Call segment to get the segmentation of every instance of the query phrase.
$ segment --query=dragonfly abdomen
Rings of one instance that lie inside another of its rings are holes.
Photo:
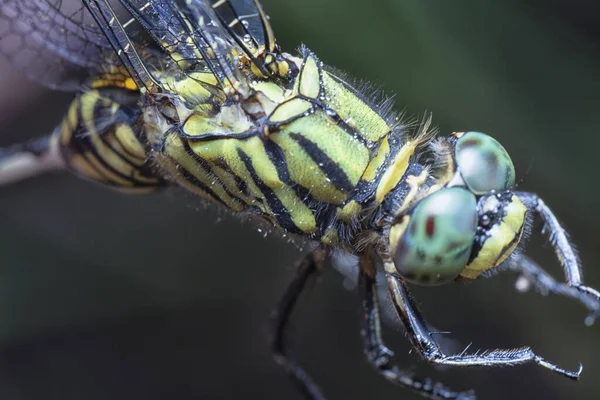
[[[116,91],[112,90],[92,90],[81,93],[72,103],[63,121],[55,133],[59,138],[60,149],[69,169],[81,176],[116,189],[134,192],[147,192],[155,189],[163,184],[163,180],[155,174],[149,158],[146,144],[140,133],[133,129],[138,115],[112,98]]]

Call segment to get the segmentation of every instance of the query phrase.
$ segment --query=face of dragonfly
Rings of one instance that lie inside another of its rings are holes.
[[[492,137],[478,132],[454,133],[447,141],[451,149],[448,155],[451,172],[447,183],[440,189],[425,197],[404,214],[400,216],[390,230],[390,250],[397,270],[407,280],[418,284],[433,285],[450,282],[460,277],[473,279],[501,264],[516,248],[522,237],[526,221],[527,207],[512,191],[515,181],[515,172],[513,163],[505,149]]]

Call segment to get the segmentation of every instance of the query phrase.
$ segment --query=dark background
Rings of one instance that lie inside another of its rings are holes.
[[[301,255],[297,248],[276,237],[263,238],[254,226],[204,208],[193,197],[173,190],[148,197],[123,196],[60,173],[0,189],[0,398],[9,400],[75,399],[301,399],[282,371],[271,360],[267,343],[269,314],[293,273],[293,264]],[[280,43],[289,52],[303,42],[326,62],[376,84],[395,96],[397,108],[419,117],[429,110],[443,134],[464,130],[486,131],[500,140],[513,157],[523,189],[538,192],[561,218],[579,248],[588,285],[600,288],[598,160],[600,115],[600,19],[595,0],[498,1],[458,0],[264,0]],[[566,368],[586,367],[578,384],[536,366],[496,369],[436,369],[419,361],[394,325],[384,333],[400,364],[443,381],[458,389],[476,388],[480,399],[600,399],[600,326],[584,327],[585,308],[570,299],[515,292],[511,273],[468,285],[414,290],[428,319],[441,330],[451,331],[459,349],[473,341],[472,349],[531,345],[535,351]],[[341,276],[330,268],[303,304],[294,325],[294,351],[331,399],[413,399],[418,397],[383,381],[362,358],[357,296],[344,288]],[[0,68],[0,144],[50,132],[65,112],[70,96],[41,90],[4,64]],[[549,245],[539,235],[529,242],[528,253],[562,280],[562,273]]]

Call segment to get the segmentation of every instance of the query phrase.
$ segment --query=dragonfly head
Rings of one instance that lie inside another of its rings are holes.
[[[391,255],[397,270],[406,280],[423,285],[437,285],[453,281],[460,278],[473,279],[499,265],[513,252],[520,241],[526,222],[527,206],[512,192],[515,182],[514,166],[506,150],[492,137],[478,132],[454,133],[446,140],[452,150],[450,154],[452,170],[451,176],[442,188],[426,196],[397,217],[390,230],[389,241]]]

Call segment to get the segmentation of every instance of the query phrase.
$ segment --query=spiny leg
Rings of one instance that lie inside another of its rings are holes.
[[[466,349],[462,353],[454,355],[445,354],[434,339],[415,303],[409,293],[405,283],[395,270],[394,264],[390,261],[386,261],[385,267],[388,290],[395,308],[413,345],[427,361],[437,364],[457,366],[484,366],[488,367],[507,366],[529,363],[534,363],[569,378],[577,380],[582,370],[581,363],[578,371],[574,372],[565,370],[549,362],[537,355],[528,347],[512,349],[501,349],[489,350],[472,354],[466,353]]]
[[[597,313],[600,308],[600,301],[596,298],[588,293],[584,293],[569,284],[557,281],[536,263],[525,255],[520,255],[509,263],[509,268],[521,275],[516,285],[518,290],[522,291],[526,291],[528,287],[522,287],[521,281],[526,285],[532,284],[543,296],[552,293],[568,297],[578,300],[589,309],[593,313]],[[589,316],[586,320],[586,324],[591,325],[593,321]]]
[[[566,231],[561,225],[556,217],[549,207],[535,194],[524,192],[517,192],[516,194],[530,210],[534,211],[541,217],[549,232],[550,241],[554,249],[557,256],[563,267],[567,283],[576,290],[584,295],[593,297],[595,300],[600,302],[600,292],[583,284],[582,274],[580,261]],[[586,324],[591,325],[600,314],[600,310],[596,308],[586,319]]]
[[[377,295],[377,289],[375,277],[375,270],[372,266],[373,261],[372,257],[363,255],[360,259],[359,286],[363,296],[362,301],[364,316],[364,329],[363,333],[365,354],[368,360],[381,375],[391,382],[410,389],[428,398],[435,399],[459,399],[466,400],[475,398],[474,391],[462,392],[455,392],[438,382],[434,382],[428,378],[422,379],[415,377],[412,373],[402,370],[397,366],[391,363],[390,358],[394,354],[384,345],[381,334],[381,325]]]
[[[286,331],[292,314],[301,294],[304,290],[308,282],[319,274],[323,267],[327,254],[326,249],[318,248],[303,259],[297,271],[295,278],[287,288],[277,307],[273,316],[272,337],[272,349],[276,362],[281,365],[299,387],[306,396],[312,400],[326,400],[325,396],[309,375],[293,360],[288,355],[288,347],[286,341]]]

